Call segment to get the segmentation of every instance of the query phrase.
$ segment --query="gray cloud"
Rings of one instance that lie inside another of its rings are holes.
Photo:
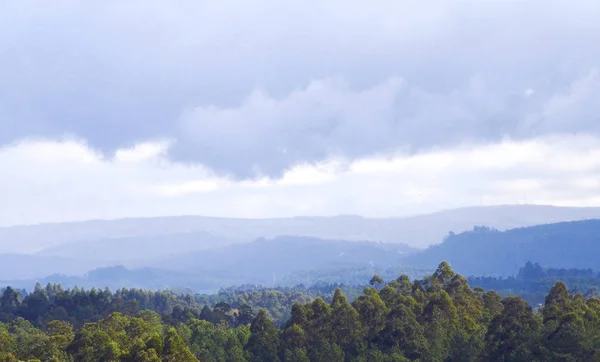
[[[599,132],[600,90],[599,62],[600,4],[596,1],[580,1],[576,6],[560,1],[534,2],[413,2],[381,1],[376,4],[359,1],[235,1],[212,2],[200,1],[64,1],[59,4],[12,0],[0,2],[0,144],[30,137],[57,137],[70,133],[86,139],[90,145],[105,152],[150,139],[171,138],[177,141],[171,155],[179,160],[203,163],[216,170],[242,177],[258,172],[275,175],[297,163],[318,161],[334,154],[351,158],[397,150],[417,150],[463,142],[496,140],[507,135],[520,139],[558,132]]]

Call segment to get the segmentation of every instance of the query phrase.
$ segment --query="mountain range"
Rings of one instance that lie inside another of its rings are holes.
[[[221,246],[221,241],[226,244],[248,242],[261,238],[272,238],[283,235],[300,236],[339,240],[358,241],[368,240],[389,243],[403,243],[415,248],[424,248],[430,245],[440,243],[450,231],[458,233],[472,229],[476,225],[483,225],[501,230],[558,222],[600,218],[600,208],[583,208],[534,205],[502,205],[500,206],[470,207],[400,218],[368,218],[356,216],[310,217],[259,219],[244,219],[191,216],[122,219],[12,226],[0,228],[0,250],[4,253],[32,253],[67,244],[71,248],[80,242],[100,243],[108,239],[122,239],[120,245],[136,240],[158,240],[162,237],[195,239],[201,245]]]
[[[319,280],[319,275],[328,280],[339,270],[361,270],[361,275],[393,269],[395,273],[413,270],[426,271],[434,268],[443,260],[447,260],[459,272],[465,275],[514,275],[525,262],[530,261],[549,267],[594,267],[594,257],[600,250],[600,220],[600,208],[572,208],[526,205],[465,208],[405,218],[372,219],[355,216],[282,218],[257,220],[198,217],[193,216],[80,222],[0,228],[0,284],[18,285],[34,281],[60,281],[82,285],[104,286],[119,280],[122,286],[154,288],[185,287],[202,290],[245,283],[275,284],[284,280]]]

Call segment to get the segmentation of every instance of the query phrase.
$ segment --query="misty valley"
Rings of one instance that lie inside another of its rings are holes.
[[[18,240],[37,239],[36,250],[22,250],[0,255],[1,288],[0,309],[0,361],[496,361],[592,361],[599,357],[596,341],[600,339],[600,270],[596,267],[600,248],[600,219],[593,218],[594,209],[582,209],[583,214],[575,220],[566,219],[561,208],[530,206],[510,206],[457,210],[405,219],[365,219],[356,217],[256,220],[214,219],[162,220],[162,227],[153,231],[142,218],[136,231],[135,220],[50,225],[0,229],[0,235]],[[428,235],[410,241],[417,227],[429,224]],[[530,211],[539,211],[548,220],[537,225],[531,221]],[[468,228],[460,214],[475,222]],[[441,235],[438,243],[426,238]]]

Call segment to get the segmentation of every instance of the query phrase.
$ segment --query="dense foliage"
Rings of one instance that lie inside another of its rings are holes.
[[[342,291],[337,288],[329,301],[320,298],[295,301],[289,320],[278,328],[267,311],[244,304],[236,308],[221,300],[211,308],[204,306],[198,311],[200,297],[141,291],[61,291],[58,287],[38,288],[25,298],[12,288],[5,289],[0,300],[3,321],[0,325],[0,361],[32,360],[55,361],[348,361],[592,361],[600,359],[600,303],[600,299],[570,293],[562,282],[555,283],[546,297],[543,308],[535,311],[520,297],[501,298],[498,293],[470,287],[466,278],[457,274],[444,261],[431,276],[413,282],[405,275],[386,283],[376,274],[359,297],[350,303]],[[242,291],[230,292],[239,300],[246,300]]]
[[[510,276],[516,274],[520,267],[529,261],[556,268],[597,268],[597,256],[600,251],[600,220],[585,220],[583,221],[565,222],[520,228],[504,231],[500,231],[484,227],[476,227],[471,231],[458,234],[450,233],[442,243],[418,253],[410,254],[402,261],[406,265],[419,265],[427,267],[434,267],[442,260],[446,260],[459,272],[464,275]]]
[[[50,320],[64,320],[77,327],[87,322],[94,322],[114,312],[133,315],[140,310],[152,310],[163,316],[176,316],[187,315],[217,323],[224,319],[230,325],[235,322],[232,318],[236,310],[250,310],[255,313],[260,309],[265,309],[276,325],[280,326],[289,319],[293,303],[306,303],[319,297],[327,301],[331,300],[336,289],[340,288],[353,299],[362,292],[362,287],[349,287],[338,285],[321,284],[306,288],[301,285],[291,288],[266,288],[255,285],[251,285],[222,289],[217,294],[188,294],[169,291],[153,291],[138,289],[120,289],[113,293],[109,289],[99,290],[93,288],[88,290],[77,288],[65,289],[59,284],[49,284],[44,288],[38,283],[32,293],[22,290],[16,290],[9,287],[4,289],[0,301],[0,322],[5,322],[20,317],[32,322],[35,326],[44,327]],[[220,307],[232,312],[229,317],[215,312]],[[215,314],[210,308],[214,308]]]

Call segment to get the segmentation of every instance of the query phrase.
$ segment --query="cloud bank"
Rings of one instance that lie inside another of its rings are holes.
[[[468,205],[526,202],[578,206],[599,206],[600,100],[600,1],[582,0],[575,5],[562,1],[405,1],[383,0],[373,3],[352,0],[290,1],[257,0],[191,1],[127,0],[42,2],[23,0],[0,1],[0,189],[0,224],[144,216],[192,214],[247,217],[352,214],[371,216],[398,216]]]
[[[194,214],[234,217],[280,217],[300,215],[323,215],[356,214],[375,217],[401,216],[463,206],[526,203],[583,206],[600,205],[600,138],[581,135],[537,138],[525,141],[505,140],[488,144],[467,144],[457,147],[415,154],[396,153],[352,160],[339,158],[313,164],[301,164],[290,169],[280,178],[265,177],[241,180],[222,176],[203,166],[174,162],[169,159],[169,142],[148,143],[117,151],[115,156],[108,158],[76,140],[23,142],[0,148],[0,168],[12,172],[0,180],[0,197],[4,205],[0,210],[1,225],[87,219]]]
[[[594,137],[600,132],[600,49],[598,45],[600,2],[580,1],[577,6],[561,1],[534,2],[438,1],[429,2],[384,0],[376,3],[337,0],[276,2],[271,0],[210,2],[206,1],[62,1],[58,3],[12,0],[0,2],[0,145],[41,138],[59,140],[68,135],[85,141],[88,154],[111,160],[119,150],[164,139],[171,141],[167,161],[239,181],[262,176],[279,179],[299,165],[324,163],[333,158],[360,159],[398,152],[415,155],[465,144],[498,143],[505,137],[522,142],[556,134],[587,133]]]

